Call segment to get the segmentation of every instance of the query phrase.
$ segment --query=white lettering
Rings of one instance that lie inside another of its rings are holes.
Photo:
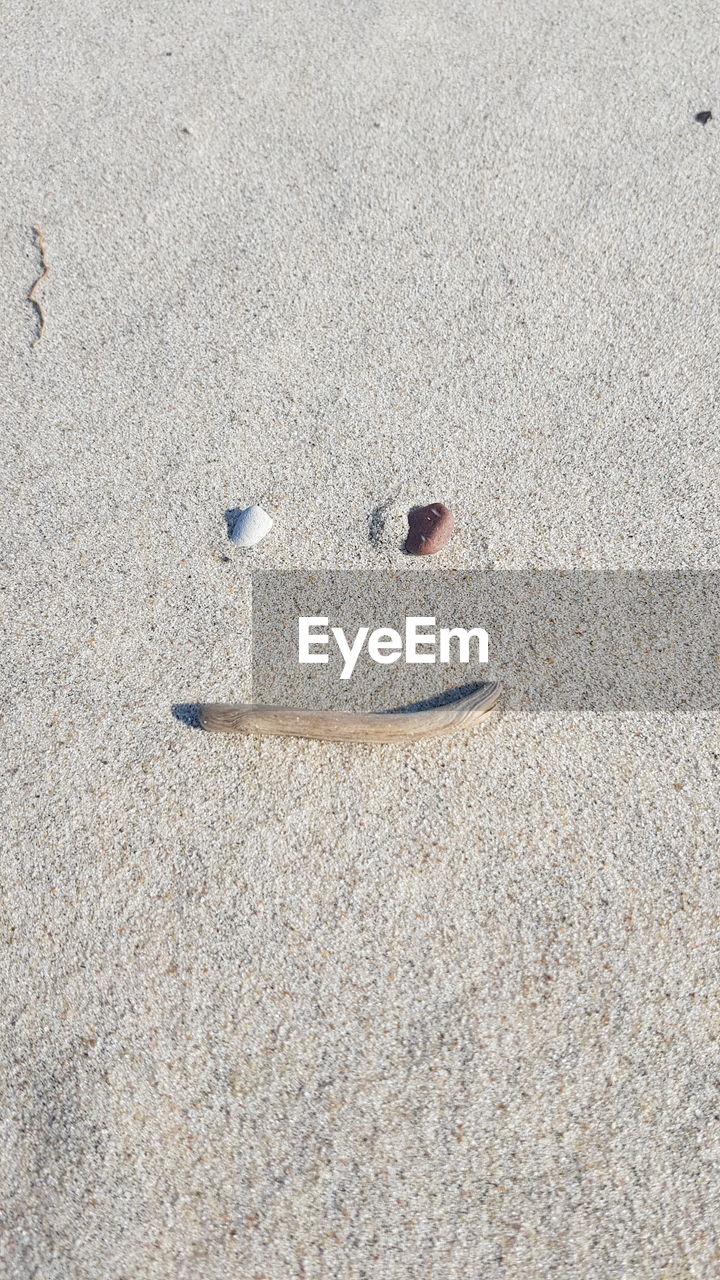
[[[450,638],[457,638],[459,642],[459,662],[466,664],[470,662],[470,638],[475,637],[478,642],[478,664],[488,663],[488,633],[482,628],[475,628],[468,631],[461,628],[440,628],[440,663],[450,663]]]
[[[368,641],[368,653],[371,659],[377,663],[384,664],[391,664],[399,659],[402,648],[402,642],[400,634],[396,630],[389,628],[380,628],[372,632]]]
[[[471,640],[477,641],[477,664],[488,664],[489,640],[487,631],[479,627],[467,630],[462,628],[441,628],[439,632],[439,658],[436,654],[435,617],[407,617],[405,621],[405,662],[410,664],[441,663],[448,664],[453,660],[451,656],[452,641],[456,642],[457,660],[463,664],[470,664]],[[342,660],[341,680],[351,679],[366,641],[368,657],[375,663],[389,665],[397,662],[403,653],[403,637],[399,631],[388,627],[377,628],[370,634],[370,627],[360,627],[350,643],[342,627],[331,627],[331,631]],[[298,618],[298,659],[301,664],[329,664],[328,652],[316,653],[310,649],[329,646],[328,625],[328,617],[303,617]]]
[[[328,654],[310,654],[310,645],[328,645],[328,635],[315,635],[311,634],[310,628],[316,626],[328,626],[328,617],[299,617],[298,622],[298,659],[300,664],[327,664],[329,660]]]
[[[348,645],[344,632],[341,628],[333,627],[332,632],[345,663],[340,678],[345,680],[350,678],[354,670],[358,658],[369,631],[368,627],[359,628],[352,646]]]
[[[418,626],[435,626],[435,616],[431,617],[406,617],[406,662],[411,664],[420,663],[435,663],[435,654],[420,654],[417,650],[417,645],[435,646],[435,634],[418,633]]]

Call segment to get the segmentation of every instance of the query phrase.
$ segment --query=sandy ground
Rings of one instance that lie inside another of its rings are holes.
[[[386,565],[367,535],[375,506],[445,500],[459,527],[446,567],[718,567],[718,128],[693,122],[695,111],[720,108],[717,12],[709,3],[486,0],[296,2],[11,0],[3,18],[0,387],[3,410],[4,764],[0,1038],[3,1280],[451,1280],[716,1277],[720,1272],[719,828],[717,716],[502,716],[492,730],[407,751],[209,738],[172,718],[172,703],[247,694],[249,568]],[[256,500],[276,516],[274,532],[252,556],[228,548],[222,512]],[[46,243],[43,340],[28,293],[41,268],[34,225]]]

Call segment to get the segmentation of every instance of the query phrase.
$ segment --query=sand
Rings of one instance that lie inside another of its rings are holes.
[[[373,510],[444,500],[458,524],[446,568],[720,568],[718,563],[718,128],[692,119],[704,107],[720,113],[716,14],[710,4],[417,0],[411,4],[156,0],[11,4],[3,20],[0,387],[3,410],[3,836],[0,959],[1,1275],[13,1280],[446,1280],[715,1277],[720,1270],[719,833],[717,715],[505,715],[485,731],[408,750],[208,737],[172,717],[172,704],[248,695],[250,568],[404,566],[369,538]],[[261,502],[276,525],[252,554],[228,543],[224,511]],[[34,225],[46,243],[43,341],[28,293],[42,269]]]

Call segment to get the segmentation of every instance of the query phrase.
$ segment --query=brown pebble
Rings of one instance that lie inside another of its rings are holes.
[[[412,555],[427,555],[437,553],[448,544],[454,528],[454,518],[450,510],[441,501],[410,511],[408,518],[409,530],[405,545],[405,552]]]

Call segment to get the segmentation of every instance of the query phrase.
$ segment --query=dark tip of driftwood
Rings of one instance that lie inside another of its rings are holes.
[[[202,708],[200,704],[194,703],[188,703],[184,704],[174,704],[171,709],[173,717],[189,728],[196,729],[204,729],[202,717]]]

